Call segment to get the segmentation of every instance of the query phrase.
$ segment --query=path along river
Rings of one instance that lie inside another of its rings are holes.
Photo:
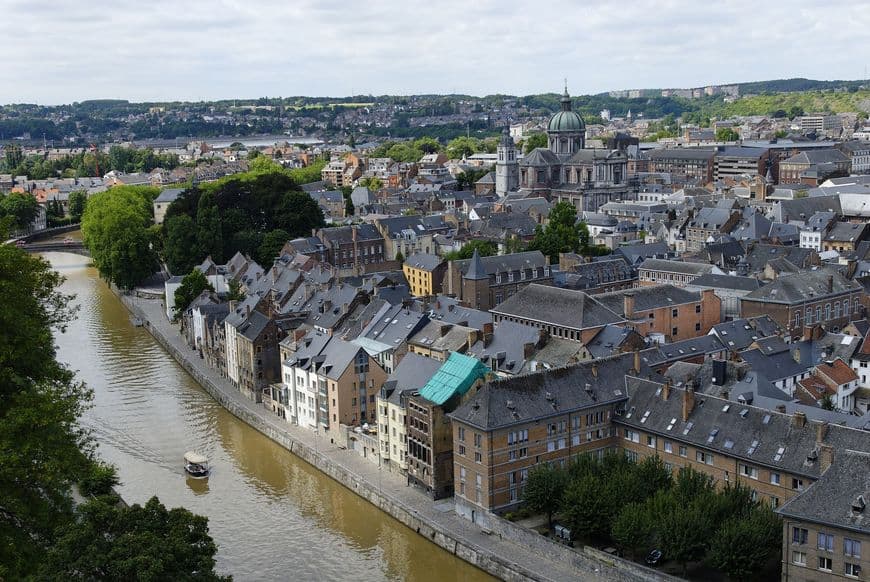
[[[156,494],[167,507],[181,506],[208,517],[211,533],[218,545],[218,570],[233,574],[236,580],[351,580],[476,581],[491,580],[489,576],[424,539],[224,411],[143,329],[132,326],[129,313],[88,264],[88,259],[77,255],[52,253],[44,256],[67,279],[62,291],[76,295],[74,303],[80,307],[77,318],[57,340],[60,360],[68,363],[95,392],[93,407],[85,415],[84,424],[93,430],[102,457],[118,467],[122,484],[119,489],[127,503],[143,503]],[[209,456],[214,470],[207,482],[187,479],[181,467],[183,453],[191,448]]]

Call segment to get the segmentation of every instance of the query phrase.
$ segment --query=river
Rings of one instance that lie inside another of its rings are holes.
[[[413,532],[226,412],[141,328],[133,327],[128,312],[88,264],[88,259],[77,255],[52,253],[45,256],[66,279],[62,291],[75,294],[79,317],[57,339],[59,359],[69,364],[94,391],[94,403],[82,422],[95,433],[100,457],[117,466],[121,482],[119,492],[128,503],[143,503],[156,494],[167,507],[181,506],[208,517],[211,534],[219,547],[217,558],[219,572],[233,574],[236,580],[346,580],[481,581],[493,579]],[[194,449],[209,456],[213,470],[207,482],[187,479],[181,467],[184,451]]]

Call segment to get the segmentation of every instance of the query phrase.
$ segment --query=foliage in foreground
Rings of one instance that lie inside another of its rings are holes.
[[[92,396],[86,386],[75,379],[74,374],[56,360],[53,333],[62,332],[75,313],[70,304],[72,297],[57,290],[64,279],[43,259],[27,253],[13,245],[0,245],[0,291],[5,299],[0,304],[0,580],[44,579],[49,580],[89,579],[159,580],[183,578],[209,580],[218,579],[213,570],[215,547],[208,534],[206,520],[183,510],[166,511],[155,498],[144,508],[120,509],[108,495],[118,479],[113,468],[98,462],[91,436],[78,422]],[[77,483],[83,495],[99,497],[75,508],[71,491]]]

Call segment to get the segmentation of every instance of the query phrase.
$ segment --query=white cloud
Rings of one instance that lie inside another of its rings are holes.
[[[0,67],[0,102],[60,103],[93,98],[124,98],[134,100],[202,99],[288,95],[326,95],[445,92],[524,94],[558,90],[565,76],[573,94],[624,88],[685,86],[800,76],[825,79],[863,77],[870,59],[865,33],[870,27],[870,2],[796,0],[788,3],[736,0],[716,3],[679,0],[639,0],[616,3],[599,0],[536,2],[530,0],[430,1],[371,0],[356,4],[331,0],[251,1],[235,0],[87,0],[0,0],[7,35]]]

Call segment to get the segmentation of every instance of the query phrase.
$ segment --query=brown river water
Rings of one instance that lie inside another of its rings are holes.
[[[82,256],[52,252],[44,257],[67,278],[62,291],[76,294],[75,303],[80,306],[77,319],[57,339],[60,360],[68,363],[94,391],[94,403],[82,421],[95,434],[101,457],[117,466],[122,483],[118,490],[128,503],[143,503],[156,494],[167,507],[183,506],[208,518],[211,533],[219,547],[217,558],[219,572],[231,574],[238,580],[388,580],[477,582],[492,579],[485,573],[446,552],[394,520],[232,416],[218,404],[142,329],[133,326],[128,312]],[[213,470],[207,482],[187,479],[181,465],[185,450],[197,450],[210,458]]]

